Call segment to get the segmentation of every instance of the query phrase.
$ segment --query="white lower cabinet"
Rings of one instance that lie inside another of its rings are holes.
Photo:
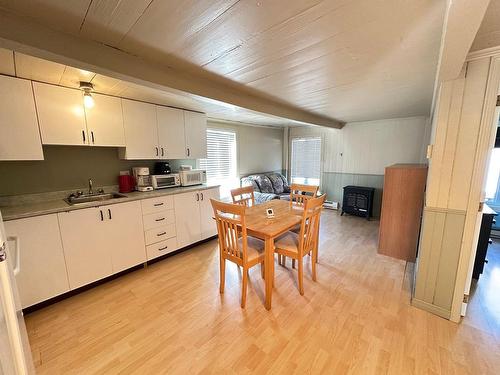
[[[74,289],[106,277],[146,261],[146,258],[140,202],[136,201],[112,205],[71,211],[58,214],[62,240],[66,259],[70,288]]]
[[[201,240],[200,206],[199,205],[200,196],[198,191],[194,191],[192,192],[182,193],[174,196],[174,201],[177,235],[177,242],[180,248]]]
[[[151,260],[156,258],[174,251],[178,249],[176,237],[173,237],[166,240],[146,246],[147,258]]]
[[[178,194],[174,196],[174,201],[177,235],[177,241],[180,248],[215,235],[217,232],[213,218],[213,211],[211,207],[210,198],[219,199],[219,187],[209,189]]]
[[[56,214],[41,216],[4,222],[7,235],[15,240],[9,243],[10,255],[14,258],[20,256],[20,271],[16,278],[23,309],[64,293],[70,290],[66,271],[66,267],[57,218]],[[15,254],[17,246],[20,252]]]

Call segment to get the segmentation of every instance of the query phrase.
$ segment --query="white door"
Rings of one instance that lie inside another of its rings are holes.
[[[110,249],[103,248],[103,244],[107,244],[106,237],[105,213],[104,207],[95,207],[91,208],[59,213],[58,216],[70,287],[72,290],[111,275],[112,271],[111,253]]]
[[[69,291],[69,286],[57,215],[53,214],[4,222],[7,235],[15,241],[8,244],[14,249],[17,241],[22,249],[20,256],[20,271],[16,276],[22,307],[25,308]]]
[[[43,153],[31,82],[27,80],[4,76],[0,76],[0,160],[43,160]]]
[[[158,135],[158,131],[155,105],[124,99],[122,99],[123,116],[125,133],[125,149],[120,151],[120,157],[127,159],[157,159],[159,156]]]
[[[105,214],[106,228],[106,232],[105,243],[101,244],[101,251],[107,251],[111,252],[112,268],[113,273],[117,273],[124,270],[139,264],[146,262],[146,251],[145,247],[142,216],[141,205],[140,201],[130,202],[100,207]]]
[[[215,220],[213,218],[213,211],[210,199],[219,199],[219,187],[200,191],[200,212],[201,228],[201,232],[202,240],[213,236],[217,234],[217,229]]]
[[[87,126],[89,134],[89,141],[91,145],[100,146],[121,147],[125,146],[125,138],[121,100],[120,98],[97,94],[92,94],[95,105],[91,108],[85,108],[85,113],[87,122]]]
[[[41,135],[43,144],[56,145],[89,145],[89,140],[85,120],[82,92],[79,90],[56,86],[37,82],[33,82],[34,93]]]
[[[186,157],[185,137],[184,126],[184,116],[183,111],[178,109],[160,106],[157,106],[158,132],[160,151],[160,158],[165,159],[181,159]]]
[[[201,240],[200,213],[200,193],[196,191],[174,195],[174,204],[176,223],[177,243],[180,248]]]
[[[207,157],[207,147],[206,134],[207,122],[205,114],[187,111],[184,111],[184,116],[186,147],[186,157],[190,159],[201,159]]]

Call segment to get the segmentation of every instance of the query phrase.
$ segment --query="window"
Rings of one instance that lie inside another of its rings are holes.
[[[321,137],[305,137],[303,138],[293,138],[291,144],[291,177],[292,183],[296,183],[312,185],[320,185],[321,163]]]
[[[236,145],[236,133],[231,131],[212,129],[207,129],[207,159],[200,159],[200,168],[205,169],[207,173],[207,183],[212,183],[221,185],[220,190],[221,198],[230,197],[230,190],[239,186],[236,161],[237,160]]]

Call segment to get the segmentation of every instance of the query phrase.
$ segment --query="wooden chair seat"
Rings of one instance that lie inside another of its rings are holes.
[[[276,252],[277,252],[286,256],[297,256],[299,251],[299,234],[289,231],[278,238],[275,242]],[[299,229],[300,232],[300,226]]]
[[[265,251],[265,246],[263,241],[259,239],[248,236],[247,239],[247,261],[249,266],[259,263],[264,261]],[[243,240],[241,237],[238,241],[242,249],[243,247]],[[242,255],[240,252],[240,258]]]

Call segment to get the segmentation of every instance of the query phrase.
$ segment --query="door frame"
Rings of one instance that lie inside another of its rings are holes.
[[[477,232],[478,214],[479,202],[483,201],[487,168],[495,138],[497,125],[494,121],[496,110],[496,105],[500,84],[500,53],[492,56],[482,56],[478,58],[486,58],[490,59],[490,63],[482,110],[480,128],[477,140],[477,145],[474,160],[474,167],[468,199],[465,223],[455,283],[450,319],[455,322],[459,322],[462,310],[462,304],[464,300],[464,292],[471,285],[467,285],[470,265],[474,260],[477,244],[477,238],[473,235]],[[478,59],[474,57],[468,60]]]

